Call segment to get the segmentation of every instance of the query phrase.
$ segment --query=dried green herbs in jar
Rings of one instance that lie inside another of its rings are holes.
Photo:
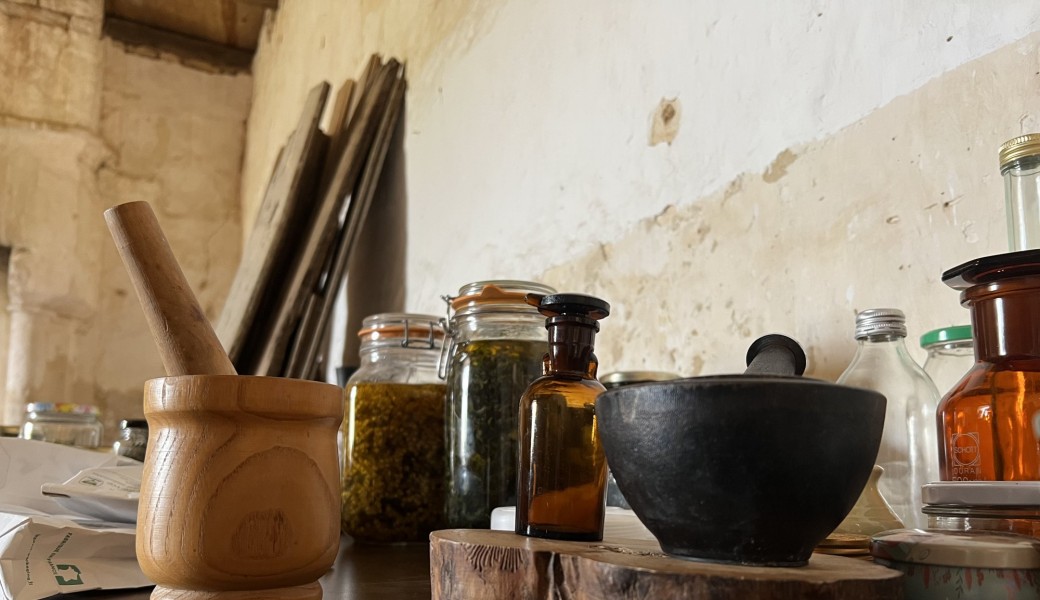
[[[347,383],[347,404],[342,429],[342,531],[360,541],[378,543],[425,542],[431,531],[443,528],[444,426],[446,387],[436,374],[443,332],[436,316],[387,313],[366,317],[361,331],[360,366]]]
[[[430,532],[443,527],[444,405],[446,386],[438,384],[360,383],[349,387],[348,416],[349,424],[345,432],[342,507],[342,530],[356,539],[371,542],[426,541]]]
[[[449,321],[450,348],[446,365],[448,396],[446,418],[447,437],[446,456],[446,514],[448,527],[484,528],[489,527],[491,511],[496,507],[515,505],[517,483],[519,408],[520,397],[529,384],[542,375],[543,358],[548,348],[544,331],[544,317],[523,301],[526,293],[550,293],[552,289],[537,283],[512,281],[488,281],[463,286],[458,297],[449,299],[455,313]]]

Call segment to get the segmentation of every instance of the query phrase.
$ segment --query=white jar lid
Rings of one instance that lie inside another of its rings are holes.
[[[1019,534],[975,531],[903,530],[884,531],[872,537],[871,554],[878,559],[900,562],[957,567],[1040,570],[1040,540]]]
[[[922,488],[922,502],[927,505],[992,506],[1040,507],[1040,481],[1001,482],[972,482],[945,482],[925,484]]]

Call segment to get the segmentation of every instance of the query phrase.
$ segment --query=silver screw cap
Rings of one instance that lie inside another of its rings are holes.
[[[905,314],[901,310],[892,308],[877,308],[860,311],[856,316],[855,339],[859,340],[874,335],[896,335],[905,338],[907,334]]]

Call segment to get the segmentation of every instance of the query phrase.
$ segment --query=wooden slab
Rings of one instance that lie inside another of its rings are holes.
[[[331,262],[329,253],[338,229],[338,218],[347,196],[351,194],[363,167],[391,92],[400,65],[394,59],[382,67],[370,89],[364,90],[355,116],[350,119],[342,152],[331,177],[321,190],[311,227],[305,233],[294,261],[282,282],[284,297],[269,313],[271,335],[257,345],[259,355],[254,372],[262,375],[283,376],[286,358],[311,293],[317,286],[324,267]]]
[[[321,165],[327,139],[319,130],[319,121],[329,93],[329,85],[323,82],[310,91],[296,128],[280,154],[259,209],[216,329],[223,346],[242,373],[252,373],[248,358],[243,356],[248,340],[263,337],[263,333],[252,329],[263,326],[265,320],[256,318],[277,304],[276,296],[298,241],[295,237],[306,225],[314,210],[316,196],[313,192],[317,170]]]
[[[296,378],[309,378],[314,376],[316,362],[332,316],[336,295],[340,291],[350,257],[356,245],[375,192],[403,102],[406,85],[402,68],[393,83],[391,94],[379,124],[369,153],[355,191],[347,204],[346,217],[332,247],[332,260],[324,274],[322,286],[314,292],[315,298],[305,311],[298,334],[290,351],[286,376]]]
[[[599,543],[567,542],[529,538],[502,531],[459,529],[431,533],[431,577],[433,600],[502,600],[531,598],[604,599],[631,600],[651,598],[684,599],[718,599],[799,600],[808,599],[875,600],[904,598],[902,573],[860,559],[814,554],[807,566],[798,568],[748,567],[697,562],[670,557],[662,553],[655,541],[613,538]]]

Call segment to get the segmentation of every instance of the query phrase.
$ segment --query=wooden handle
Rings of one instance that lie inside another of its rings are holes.
[[[108,209],[104,214],[111,234],[132,281],[168,375],[235,375],[236,371],[197,301],[174,256],[150,206],[145,202],[131,202]]]

